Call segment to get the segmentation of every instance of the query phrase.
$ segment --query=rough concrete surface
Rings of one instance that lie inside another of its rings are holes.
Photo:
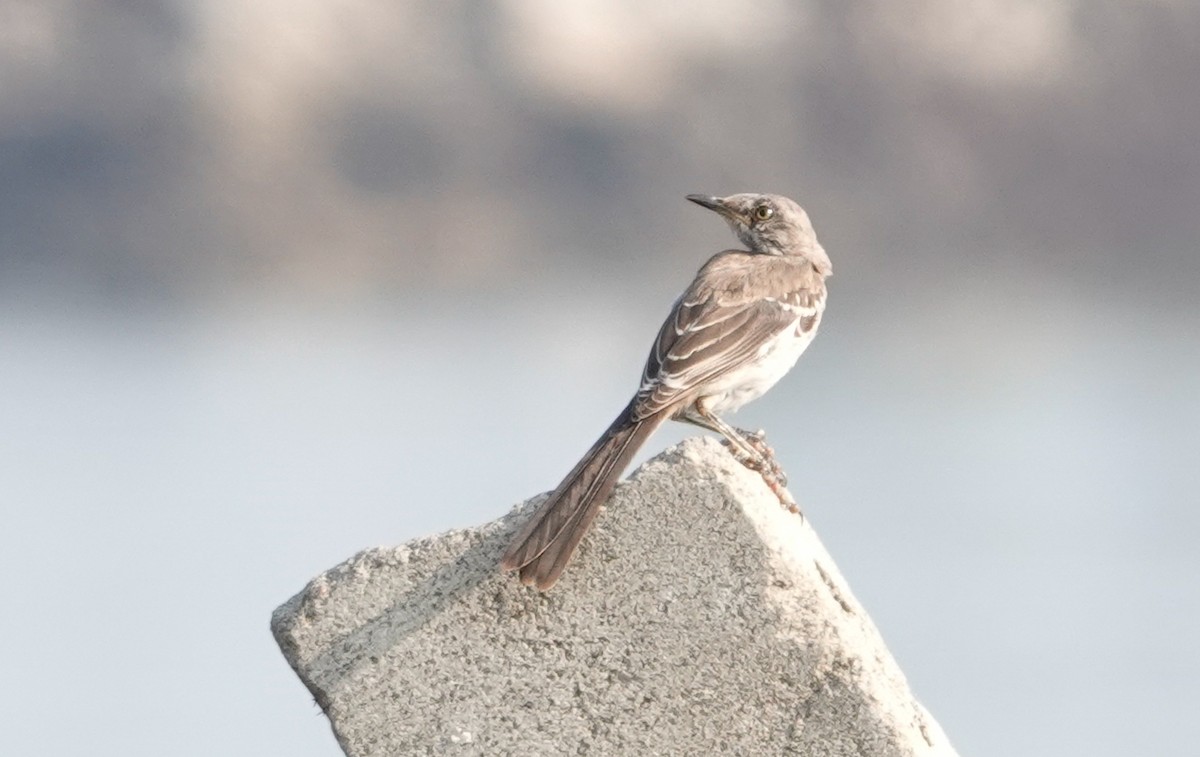
[[[954,750],[933,718],[915,699],[879,635],[806,520],[785,511],[758,476],[743,468],[713,439],[691,439],[650,461],[618,488],[559,584],[546,595],[527,588],[495,567],[508,540],[539,496],[494,523],[361,553],[317,578],[273,614],[272,629],[287,659],[323,708],[346,755],[714,755],[718,754],[875,755],[954,755]]]

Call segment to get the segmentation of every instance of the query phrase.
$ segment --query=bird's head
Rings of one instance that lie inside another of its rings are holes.
[[[798,256],[806,258],[822,273],[831,274],[831,262],[818,241],[807,213],[794,201],[780,195],[752,193],[742,193],[723,197],[694,194],[687,195],[687,199],[720,214],[728,223],[736,236],[753,253],[784,256]]]

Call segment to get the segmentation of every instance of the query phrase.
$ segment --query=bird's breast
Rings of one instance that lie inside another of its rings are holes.
[[[802,318],[759,347],[757,360],[749,361],[744,365],[715,381],[704,397],[706,406],[717,415],[735,410],[761,396],[789,372],[814,338],[816,331],[816,322],[810,323],[807,329],[800,328]]]

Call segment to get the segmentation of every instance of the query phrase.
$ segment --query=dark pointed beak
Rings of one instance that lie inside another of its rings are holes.
[[[686,199],[699,205],[719,213],[724,216],[728,216],[730,212],[728,208],[724,203],[723,199],[718,197],[699,194],[688,194]]]

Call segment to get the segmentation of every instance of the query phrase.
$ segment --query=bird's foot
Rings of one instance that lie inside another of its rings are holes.
[[[747,445],[757,456],[756,465],[750,465],[743,461],[744,465],[765,475],[768,471],[783,487],[787,485],[788,479],[786,474],[777,460],[773,448],[766,443],[765,431],[761,430],[755,431],[749,431],[742,429],[736,429]]]
[[[763,456],[750,444],[738,444],[729,439],[722,439],[721,442],[735,459],[745,467],[756,472],[762,472],[771,468],[768,460]]]
[[[802,516],[803,514],[787,488],[787,476],[775,457],[774,450],[765,442],[765,432],[761,431],[753,432],[737,429],[738,434],[745,446],[726,439],[722,442],[742,465],[760,474],[764,481],[779,500],[782,506],[790,512]]]
[[[778,499],[782,507],[792,514],[799,515],[803,520],[804,516],[798,505],[784,484],[777,478],[767,472],[763,472],[762,475],[765,482]]]

